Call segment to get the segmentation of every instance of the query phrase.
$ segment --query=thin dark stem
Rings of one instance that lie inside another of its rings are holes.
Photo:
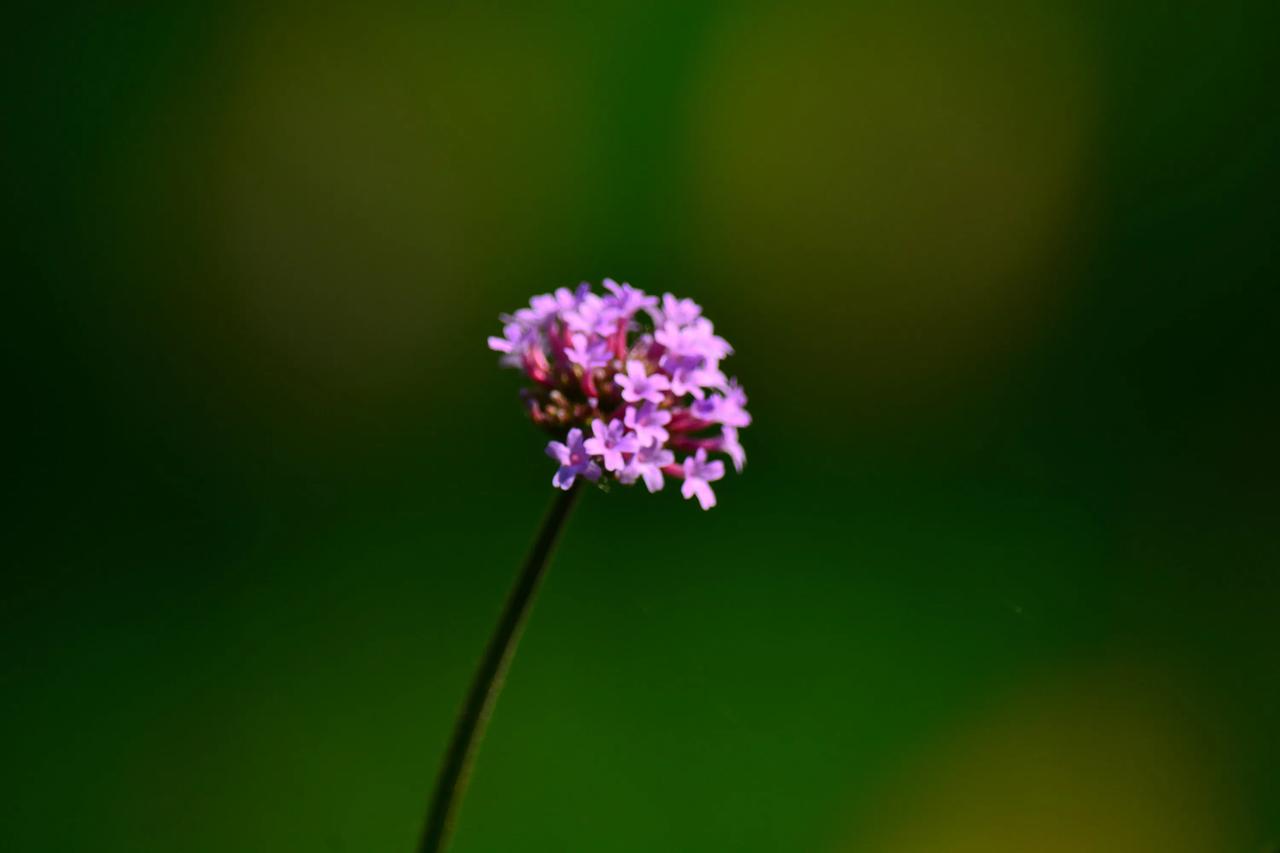
[[[576,485],[559,493],[542,526],[505,605],[498,623],[485,651],[458,719],[439,774],[418,853],[443,853],[449,843],[459,804],[466,788],[475,754],[498,695],[502,688],[506,672],[558,537],[576,500],[580,487]]]

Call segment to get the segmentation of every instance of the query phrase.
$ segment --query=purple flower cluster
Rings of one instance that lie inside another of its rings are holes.
[[[628,486],[641,479],[651,493],[664,488],[666,476],[682,480],[681,494],[709,510],[717,502],[711,484],[724,477],[724,462],[707,454],[724,454],[740,473],[746,457],[737,432],[751,423],[742,387],[724,374],[719,365],[733,351],[694,301],[665,294],[661,300],[633,287],[605,279],[605,295],[592,292],[588,284],[533,297],[528,306],[503,317],[503,336],[489,338],[489,348],[502,354],[502,363],[522,370],[534,384],[521,393],[531,419],[562,439],[548,443],[547,454],[559,464],[552,484],[567,490],[579,476],[594,482],[606,476]]]

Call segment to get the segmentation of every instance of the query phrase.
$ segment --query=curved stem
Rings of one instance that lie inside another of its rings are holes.
[[[475,754],[497,697],[502,688],[506,672],[557,539],[581,488],[576,484],[569,489],[559,493],[544,521],[504,607],[502,614],[485,651],[458,719],[436,783],[424,832],[418,849],[420,853],[443,853],[449,843],[459,804],[466,788]]]

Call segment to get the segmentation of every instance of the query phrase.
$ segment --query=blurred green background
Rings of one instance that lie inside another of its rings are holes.
[[[9,427],[0,707],[5,743],[0,848],[15,851],[409,851],[470,670],[550,496],[551,465],[484,339],[529,294],[608,276],[698,299],[739,352],[727,365],[752,395],[748,470],[723,482],[715,511],[638,489],[586,494],[555,561],[480,757],[455,851],[1260,851],[1280,840],[1280,595],[1276,465],[1277,263],[1274,213],[1280,153],[1276,3],[926,2],[906,4],[776,3],[448,4],[351,9],[255,4],[49,11],[11,22],[4,78]]]

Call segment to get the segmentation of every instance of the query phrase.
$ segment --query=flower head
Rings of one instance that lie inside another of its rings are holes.
[[[605,279],[603,295],[584,284],[533,297],[528,305],[502,317],[502,335],[489,338],[489,348],[501,354],[502,364],[522,370],[532,383],[521,393],[532,420],[553,434],[546,453],[560,464],[552,480],[556,487],[569,490],[579,477],[593,481],[607,477],[627,486],[642,479],[650,492],[662,491],[669,476],[682,480],[681,492],[686,499],[696,497],[704,510],[716,505],[712,484],[725,476],[724,462],[707,454],[723,454],[740,473],[746,457],[737,432],[751,423],[746,396],[736,380],[727,378],[720,364],[734,352],[696,302],[667,293],[660,299],[628,284]]]

